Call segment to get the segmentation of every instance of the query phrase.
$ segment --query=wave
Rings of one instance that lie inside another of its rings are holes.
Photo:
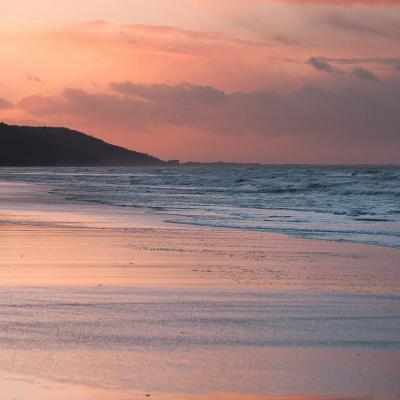
[[[209,167],[167,168],[97,168],[7,168],[0,170],[0,179],[29,182],[43,185],[52,193],[63,196],[67,201],[132,208],[147,208],[155,213],[162,214],[165,220],[175,223],[280,232],[298,236],[379,244],[387,246],[399,247],[400,217],[400,168],[375,168],[346,167],[330,168],[233,166]]]

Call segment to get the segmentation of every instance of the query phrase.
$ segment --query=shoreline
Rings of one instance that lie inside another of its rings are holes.
[[[214,226],[192,223],[179,222],[171,220],[171,215],[160,212],[155,213],[151,207],[125,207],[98,202],[82,201],[72,201],[52,191],[51,187],[42,183],[30,183],[22,181],[14,181],[0,180],[0,202],[6,200],[7,213],[3,212],[3,216],[7,216],[5,221],[0,218],[0,226],[10,224],[25,226],[39,227],[45,225],[50,227],[66,229],[109,229],[115,231],[127,231],[139,228],[163,228],[171,230],[195,230],[228,231],[253,234],[271,235],[280,238],[296,239],[300,241],[333,242],[339,245],[346,244],[381,247],[400,251],[400,246],[343,239],[309,237],[272,229],[269,231],[257,229],[222,226]],[[20,200],[22,195],[30,195],[34,192],[40,194],[33,204],[10,205],[10,203]],[[72,221],[67,215],[75,215],[81,216],[76,221]],[[3,195],[12,187],[10,199]],[[33,211],[24,212],[25,208],[34,205]],[[43,210],[43,202],[47,203],[48,210]],[[62,218],[58,221],[54,220],[54,214]],[[34,209],[36,215],[36,219],[31,217]],[[51,213],[50,218],[46,218],[46,214]],[[44,194],[42,188],[47,188]],[[96,220],[101,217],[100,223]],[[24,215],[26,219],[20,219]]]
[[[350,221],[332,217],[334,213],[325,212],[316,210],[288,209],[288,214],[293,213],[292,217],[301,221],[285,222],[286,215],[281,213],[286,209],[269,209],[270,214],[265,221],[272,220],[267,226],[261,227],[263,220],[261,216],[260,227],[256,225],[241,225],[234,222],[224,223],[224,214],[217,216],[216,223],[212,222],[212,210],[210,222],[196,219],[196,209],[192,214],[189,210],[187,215],[178,208],[175,215],[174,210],[159,206],[151,206],[139,201],[139,205],[131,204],[115,203],[94,198],[81,198],[73,192],[64,188],[62,193],[58,191],[55,181],[49,184],[42,181],[32,182],[24,180],[6,180],[0,180],[0,202],[3,198],[1,190],[9,186],[24,188],[28,198],[31,191],[35,193],[41,191],[40,198],[34,199],[31,205],[34,210],[46,203],[46,209],[50,205],[53,212],[69,210],[70,213],[92,215],[100,219],[107,215],[109,218],[102,225],[96,221],[96,226],[109,228],[113,227],[126,228],[132,227],[163,226],[172,229],[214,229],[261,233],[286,236],[299,239],[326,241],[341,243],[350,243],[399,249],[396,230],[396,221],[388,219],[371,219],[355,218],[352,223],[361,224],[355,228],[348,225]],[[328,226],[334,226],[334,228],[324,229],[322,221]],[[69,175],[62,168],[61,175]],[[80,222],[94,223],[94,217],[91,221],[80,221]],[[381,226],[382,223],[389,223],[386,227]],[[92,170],[93,176],[98,176],[96,172]],[[305,225],[301,223],[302,218],[306,221]],[[18,196],[23,196],[23,188]],[[307,221],[310,217],[313,222]],[[80,189],[75,188],[79,194]],[[42,193],[45,188],[47,193]],[[373,224],[367,226],[362,224]],[[43,212],[42,216],[47,213]]]

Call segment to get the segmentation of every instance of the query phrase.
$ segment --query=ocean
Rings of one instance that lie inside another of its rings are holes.
[[[167,223],[282,233],[298,237],[372,244],[400,248],[400,167],[357,167],[205,166],[150,168],[0,168],[0,180],[19,181],[45,185],[48,191],[74,203],[97,203],[116,207],[145,208],[158,215]]]

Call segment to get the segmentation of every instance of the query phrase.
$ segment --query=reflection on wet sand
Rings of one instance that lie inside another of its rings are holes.
[[[399,391],[398,372],[400,365],[399,317],[400,300],[398,296],[354,294],[289,292],[269,292],[123,287],[42,287],[3,287],[0,291],[0,361],[3,368],[20,375],[34,375],[48,380],[90,387],[111,388],[129,392],[136,391],[158,393],[159,398],[168,393],[198,396],[210,396],[216,393],[238,393],[280,395],[303,393],[350,396],[369,394],[381,399]]]

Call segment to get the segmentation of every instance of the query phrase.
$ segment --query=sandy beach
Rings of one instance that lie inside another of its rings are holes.
[[[400,394],[398,375],[400,368],[400,288],[399,249],[342,242],[299,239],[283,235],[224,229],[212,229],[166,224],[159,218],[144,211],[94,205],[71,205],[48,193],[40,186],[2,182],[0,186],[0,316],[0,384],[4,399],[38,400],[51,399],[99,400],[148,398],[163,399],[239,399],[243,400],[358,399],[398,399]]]

